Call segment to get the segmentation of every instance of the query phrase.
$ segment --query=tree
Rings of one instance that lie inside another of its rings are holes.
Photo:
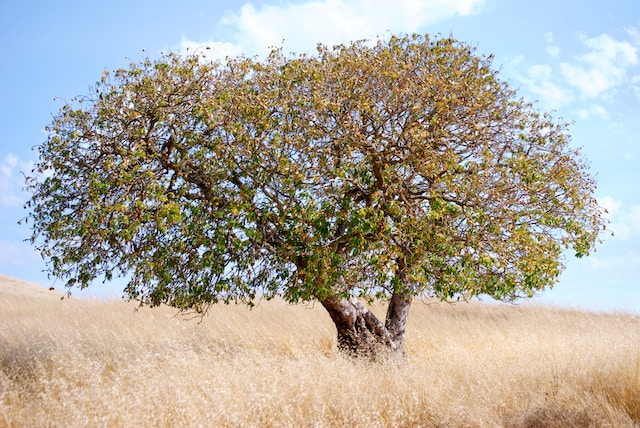
[[[596,185],[580,152],[571,148],[568,127],[519,98],[491,66],[492,56],[476,55],[473,48],[454,39],[413,36],[319,48],[316,56],[287,56],[275,49],[265,61],[242,57],[209,62],[202,53],[170,54],[103,75],[90,94],[64,106],[54,118],[47,141],[39,147],[40,159],[27,185],[33,195],[28,204],[33,243],[47,261],[50,274],[65,280],[68,287],[86,287],[98,278],[127,277],[126,295],[148,305],[166,304],[203,313],[214,303],[236,301],[252,304],[256,298],[282,296],[289,302],[320,301],[337,327],[339,349],[357,355],[375,356],[383,349],[403,354],[406,322],[413,296],[465,299],[485,294],[504,301],[529,296],[554,284],[563,267],[566,249],[585,256],[595,245],[604,222],[593,194]],[[388,298],[387,319],[379,320],[361,301]]]

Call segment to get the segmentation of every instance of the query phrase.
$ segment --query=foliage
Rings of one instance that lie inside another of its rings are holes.
[[[219,62],[207,60],[201,53],[184,56],[170,54],[103,75],[91,94],[62,107],[49,128],[49,139],[41,146],[37,174],[27,180],[33,196],[28,205],[33,226],[32,241],[48,261],[50,274],[66,279],[66,285],[85,287],[99,277],[127,276],[126,292],[131,297],[153,305],[162,303],[202,311],[217,301],[239,300],[251,303],[257,295],[282,295],[289,301],[360,296],[375,298],[391,294],[432,295],[442,299],[487,294],[501,300],[530,295],[554,283],[563,266],[563,250],[572,249],[578,257],[590,252],[604,223],[593,194],[596,185],[580,152],[570,147],[568,127],[519,98],[491,67],[492,59],[453,39],[413,35],[369,42],[361,41],[330,48],[320,45],[316,56],[286,56],[275,49],[265,61],[241,57]]]

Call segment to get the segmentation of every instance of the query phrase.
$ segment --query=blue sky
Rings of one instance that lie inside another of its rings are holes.
[[[640,312],[640,97],[640,3],[636,0],[612,0],[600,3],[577,0],[340,0],[194,1],[117,1],[107,3],[82,1],[5,1],[0,4],[0,39],[3,49],[0,71],[0,273],[47,285],[52,283],[42,271],[45,263],[24,241],[30,231],[16,222],[25,215],[22,206],[29,195],[24,193],[22,171],[29,172],[37,154],[31,149],[46,139],[45,127],[64,100],[87,93],[90,86],[100,79],[103,69],[113,69],[168,51],[182,51],[208,44],[215,55],[263,55],[270,47],[283,45],[285,51],[313,51],[317,42],[332,44],[398,33],[442,33],[473,44],[480,53],[495,53],[494,64],[522,96],[536,102],[538,107],[572,122],[573,145],[582,147],[600,184],[596,196],[607,209],[614,236],[603,236],[604,242],[588,259],[570,259],[558,285],[533,301],[596,310],[625,310]],[[117,296],[118,285],[110,287],[105,293]]]

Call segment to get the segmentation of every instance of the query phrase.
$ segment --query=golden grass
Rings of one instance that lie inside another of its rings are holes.
[[[480,304],[413,304],[407,336],[408,362],[404,365],[378,365],[346,360],[335,351],[335,330],[321,306],[291,306],[279,301],[263,302],[251,311],[243,307],[217,305],[204,320],[187,320],[168,308],[138,309],[132,303],[59,299],[60,293],[0,276],[0,426],[237,426],[274,427],[299,426],[322,427],[346,426],[533,427],[640,427],[640,318],[628,315],[597,314],[546,308]]]

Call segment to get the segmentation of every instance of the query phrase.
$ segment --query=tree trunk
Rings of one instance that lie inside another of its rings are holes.
[[[390,356],[405,356],[404,336],[411,298],[404,298],[398,294],[394,294],[389,305],[385,325],[378,318],[359,301],[354,298],[348,299],[331,297],[321,300],[321,304],[328,312],[337,329],[338,349],[351,357],[367,357],[373,360],[383,359]]]
[[[412,302],[412,296],[406,296],[401,293],[394,293],[389,303],[386,317],[385,326],[399,351],[404,357],[405,351],[405,333],[409,312],[410,306]]]

